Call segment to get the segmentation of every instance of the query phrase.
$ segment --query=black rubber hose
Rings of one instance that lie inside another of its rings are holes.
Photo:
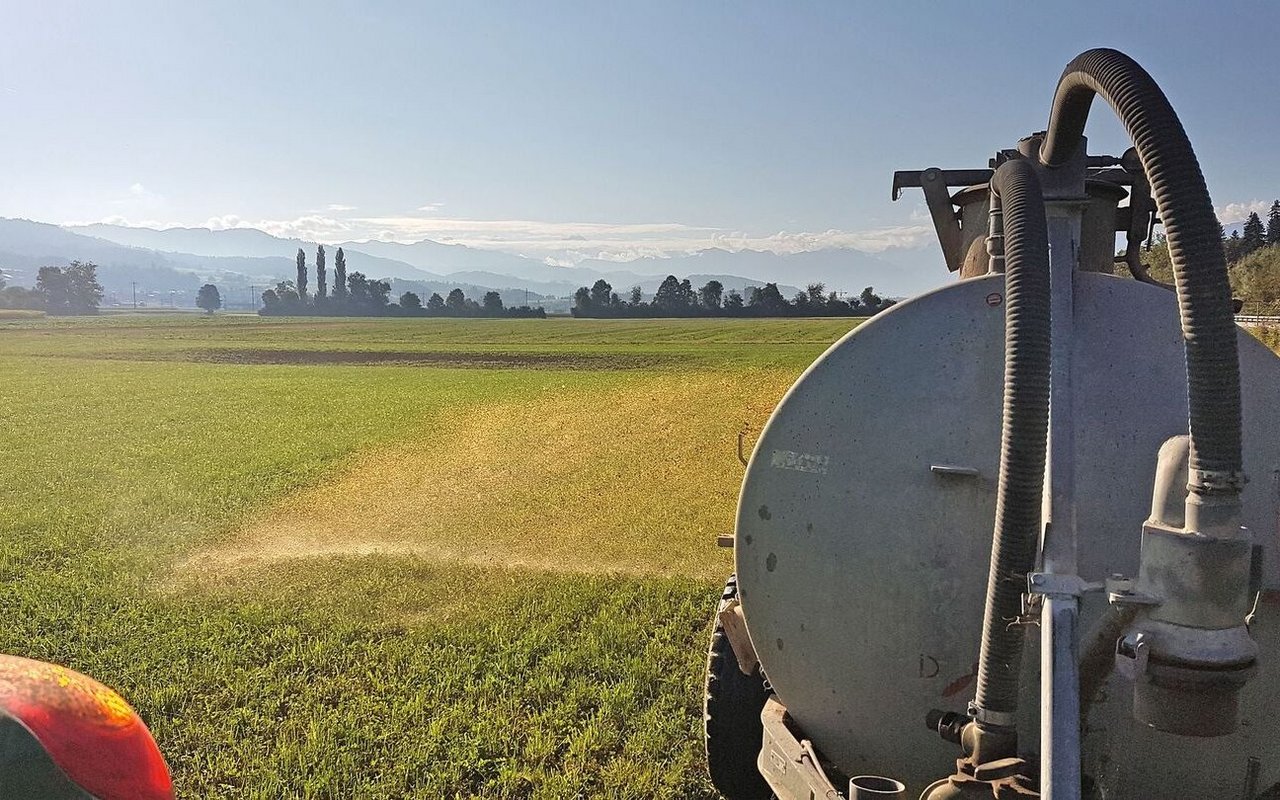
[[[976,705],[981,711],[1012,715],[1017,711],[1024,629],[1011,623],[1019,615],[1028,573],[1033,567],[1039,540],[1047,444],[1050,379],[1050,287],[1048,238],[1045,207],[1040,183],[1032,164],[1022,159],[1001,164],[991,180],[992,202],[1000,204],[1003,214],[1005,274],[1005,362],[1001,448],[993,541],[980,650]]]
[[[1220,227],[1201,171],[1186,134],[1172,106],[1150,75],[1129,57],[1112,49],[1095,49],[1078,55],[1066,68],[1058,84],[1048,128],[1041,150],[1041,162],[1050,167],[1066,164],[1080,146],[1092,99],[1099,93],[1111,104],[1133,141],[1147,175],[1170,252],[1186,352],[1191,446],[1189,487],[1194,493],[1239,495],[1242,478],[1240,386],[1236,332],[1226,260],[1220,240]]]

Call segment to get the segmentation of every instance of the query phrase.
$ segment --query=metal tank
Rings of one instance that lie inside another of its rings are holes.
[[[1150,76],[1122,53],[1096,49],[1073,60],[1059,81],[1048,129],[997,153],[985,170],[897,172],[892,189],[923,188],[948,266],[961,280],[898,305],[855,329],[810,366],[780,402],[757,443],[743,483],[733,541],[736,574],[720,604],[708,667],[706,748],[713,781],[730,799],[755,798],[1280,798],[1280,645],[1280,359],[1235,324],[1217,223],[1193,153],[1174,112]],[[1082,131],[1094,94],[1107,99],[1135,139],[1135,148],[1116,157],[1088,155]],[[1151,279],[1133,258],[1159,222],[1173,244],[1177,293]],[[1124,236],[1129,276],[1113,275],[1118,232]]]

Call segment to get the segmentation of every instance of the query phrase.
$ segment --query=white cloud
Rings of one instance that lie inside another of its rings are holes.
[[[667,258],[715,248],[736,252],[747,250],[791,254],[827,249],[851,249],[875,254],[891,248],[915,248],[932,242],[933,227],[921,223],[861,230],[749,232],[671,222],[623,223],[456,219],[422,216],[337,217],[321,213],[308,213],[292,219],[246,219],[233,213],[207,218],[200,226],[215,230],[255,228],[283,238],[296,238],[328,244],[369,240],[410,243],[425,239],[528,256],[556,265],[570,265],[589,258],[620,262],[644,258]],[[137,222],[118,215],[101,220],[110,224],[160,228],[178,226],[184,223]]]
[[[416,210],[420,212],[431,213],[435,213],[446,205],[442,202],[431,202],[418,207]]]
[[[877,253],[892,248],[913,248],[927,243],[934,232],[930,225],[910,225],[858,231],[829,230],[821,232],[781,232],[764,237],[741,234],[718,234],[713,237],[717,247],[730,250],[764,250],[784,254],[790,254],[825,249],[853,249],[871,253]]]
[[[1261,217],[1266,218],[1271,205],[1271,201],[1253,200],[1246,202],[1233,202],[1215,209],[1219,221],[1224,224],[1237,223],[1244,221],[1251,213],[1257,213]]]
[[[221,230],[232,229],[242,227],[242,221],[240,217],[234,214],[229,214],[221,216],[209,218],[202,226],[214,230]]]
[[[164,196],[149,189],[139,182],[135,182],[129,188],[129,195],[133,198],[144,203],[153,204],[160,204],[164,202]]]
[[[330,212],[347,212],[357,210],[357,207],[351,205],[339,204],[328,204],[324,210]]]
[[[150,189],[140,182],[133,182],[123,194],[119,195],[112,201],[113,205],[135,212],[153,212],[165,205],[165,197],[161,194]]]

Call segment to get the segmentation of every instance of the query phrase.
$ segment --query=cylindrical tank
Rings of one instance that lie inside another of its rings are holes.
[[[954,769],[956,750],[923,724],[932,709],[963,713],[974,686],[999,466],[1005,287],[1002,275],[956,281],[874,317],[828,350],[787,393],[759,438],[742,489],[735,531],[735,562],[740,601],[752,644],[778,700],[812,745],[846,775],[883,775],[902,781],[911,797]],[[1185,434],[1188,416],[1185,354],[1175,294],[1164,289],[1102,272],[1096,262],[1075,277],[1072,385],[1078,413],[1088,418],[1074,433],[1080,577],[1098,583],[1113,574],[1138,575],[1142,523],[1151,513],[1154,456],[1170,437]],[[1082,768],[1109,798],[1222,797],[1224,786],[1238,786],[1256,759],[1258,787],[1280,787],[1280,738],[1270,721],[1280,717],[1280,693],[1274,692],[1280,650],[1280,553],[1264,549],[1264,591],[1250,629],[1262,651],[1259,676],[1241,690],[1239,729],[1215,739],[1183,737],[1149,728],[1132,717],[1132,685],[1114,673],[1094,698],[1082,732]],[[1242,496],[1242,521],[1260,541],[1276,541],[1280,477],[1280,360],[1243,329],[1239,337],[1246,473],[1254,477]],[[1022,686],[1020,730],[1039,730],[1038,681],[1028,676]],[[1099,592],[1084,595],[1080,629],[1087,632],[1103,615],[1108,599]],[[1040,661],[1034,629],[1023,661],[1032,677]]]

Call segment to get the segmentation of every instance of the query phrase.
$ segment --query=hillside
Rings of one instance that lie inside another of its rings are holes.
[[[603,279],[621,294],[638,285],[646,295],[652,294],[669,273],[701,285],[713,279],[738,292],[773,281],[788,298],[808,283],[822,282],[830,289],[856,293],[868,285],[889,296],[910,295],[949,280],[933,249],[888,251],[877,256],[843,248],[784,255],[765,251],[708,249],[688,255],[621,262],[588,259],[574,266],[560,266],[517,255],[425,240],[410,244],[375,241],[342,243],[349,271],[392,282],[397,291],[415,291],[423,296],[457,287],[475,298],[492,289],[501,292],[506,303],[570,297],[576,289]],[[167,302],[186,305],[201,282],[218,283],[233,304],[248,306],[252,297],[268,284],[295,278],[295,254],[300,247],[314,263],[315,241],[277,237],[252,228],[217,230],[178,227],[160,230],[103,224],[64,227],[21,219],[0,219],[0,267],[11,283],[30,286],[40,265],[64,265],[74,260],[95,262],[110,303],[134,296],[167,298]],[[338,245],[326,247],[331,269]]]

